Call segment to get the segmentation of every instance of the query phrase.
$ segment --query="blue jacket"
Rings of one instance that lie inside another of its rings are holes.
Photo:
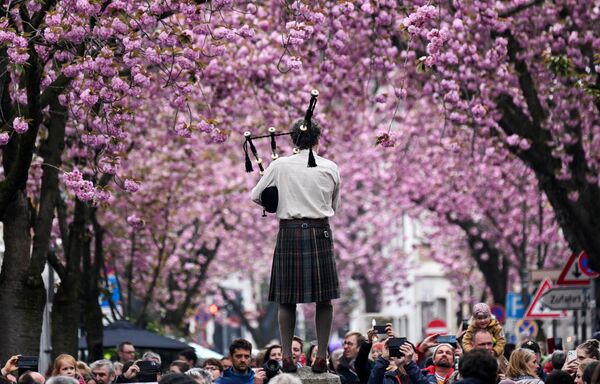
[[[215,382],[217,384],[254,384],[254,371],[251,369],[249,369],[249,372],[244,374],[239,374],[233,371],[232,366],[224,371],[222,376],[218,378]]]
[[[408,376],[401,376],[397,370],[391,371],[386,371],[386,370],[390,363],[389,361],[385,359],[380,357],[375,363],[371,370],[371,372],[369,377],[368,384],[409,384],[410,382]]]
[[[412,384],[437,384],[437,380],[435,375],[433,366],[428,367],[422,370],[414,363],[412,361],[404,367],[409,377]],[[447,382],[448,378],[450,377],[454,370],[452,368],[443,382]]]

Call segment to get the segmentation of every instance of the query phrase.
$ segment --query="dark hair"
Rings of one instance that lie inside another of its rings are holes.
[[[18,384],[39,384],[32,376],[30,371],[27,371],[18,378]]]
[[[14,384],[14,383],[5,377],[1,375],[0,376],[0,384]]]
[[[270,360],[270,353],[271,353],[273,349],[278,349],[276,348],[282,349],[282,346],[277,344],[275,344],[267,346],[264,352],[264,361]]]
[[[550,373],[546,378],[544,382],[546,384],[574,384],[574,379],[571,375],[566,372],[561,370],[557,370]]]
[[[495,384],[497,379],[498,362],[487,350],[475,349],[465,353],[459,363],[459,371],[462,378],[475,378],[479,380],[484,384]]]
[[[583,343],[578,346],[577,349],[581,349],[585,351],[585,352],[588,356],[586,357],[597,359],[595,360],[600,360],[600,343],[598,340],[594,339],[588,339]]]
[[[207,366],[208,365],[213,365],[217,367],[221,373],[224,370],[223,365],[221,362],[221,360],[213,358],[209,358],[205,360],[202,366],[203,368]]]
[[[541,352],[539,344],[534,340],[529,340],[521,344],[521,348],[523,348],[531,350],[536,353],[536,354]]]
[[[567,354],[562,351],[558,350],[554,351],[551,357],[551,363],[554,370],[561,370],[566,360],[566,355]]]
[[[252,344],[247,340],[242,338],[238,338],[233,340],[229,347],[230,355],[233,356],[234,352],[236,349],[240,349],[252,352]]]
[[[584,370],[582,376],[582,381],[586,384],[591,384],[591,382],[592,376],[596,368],[600,362],[600,361],[594,361],[589,364]]]
[[[178,353],[180,354],[179,355],[184,357],[188,360],[190,360],[193,362],[193,366],[195,366],[197,362],[198,359],[195,350],[192,348],[187,348]]]
[[[175,360],[169,365],[169,369],[170,368],[174,366],[178,367],[181,372],[181,373],[185,373],[188,369],[190,369],[188,364],[185,362],[181,360]]]
[[[304,119],[299,119],[293,124],[291,136],[293,141],[294,145],[300,149],[308,149],[314,146],[318,143],[321,132],[321,128],[319,124],[315,121],[311,119],[311,127],[305,131],[303,131],[300,129],[305,123]]]
[[[503,353],[504,356],[507,360],[510,359],[510,356],[515,349],[516,349],[516,345],[513,343],[507,343],[505,346]]]
[[[168,373],[170,374],[163,375],[159,381],[159,384],[197,384],[195,380],[191,377],[187,375],[180,373]]]
[[[124,341],[120,343],[119,343],[117,347],[117,350],[121,352],[123,351],[123,347],[126,345],[129,345],[134,346],[132,342],[128,341]]]
[[[600,381],[600,365],[597,365],[594,370],[593,374],[591,378],[591,383],[598,383],[596,382]],[[568,384],[572,384],[574,382],[572,382]]]

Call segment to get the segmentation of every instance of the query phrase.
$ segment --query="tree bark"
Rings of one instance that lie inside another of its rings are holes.
[[[550,132],[542,127],[547,115],[540,102],[534,80],[529,72],[527,63],[518,56],[522,49],[519,43],[509,31],[504,35],[508,40],[508,54],[518,76],[520,88],[527,105],[528,114],[515,104],[510,95],[504,94],[498,98],[497,105],[502,114],[499,124],[503,131],[508,135],[516,134],[531,141],[531,149],[521,150],[511,147],[511,151],[529,165],[535,173],[540,185],[550,202],[567,241],[574,252],[587,251],[590,257],[591,267],[600,271],[600,198],[600,189],[597,184],[587,182],[586,175],[589,171],[582,142],[581,128],[576,124],[570,126],[566,125],[567,130],[579,140],[565,148],[567,152],[573,159],[569,166],[572,177],[567,180],[560,180],[555,176],[561,166],[560,161],[552,156],[552,148],[549,143],[553,142]],[[570,192],[576,192],[580,195],[576,201],[569,200]],[[577,112],[575,108],[573,112],[577,118]]]
[[[217,239],[215,246],[209,249],[204,243],[199,249],[195,251],[192,258],[181,262],[182,272],[170,272],[167,280],[170,291],[173,292],[180,290],[176,283],[174,273],[183,273],[189,283],[188,287],[185,290],[185,295],[174,310],[167,310],[165,314],[161,319],[161,324],[171,326],[180,331],[185,335],[188,331],[187,326],[183,322],[185,315],[195,303],[194,299],[200,292],[201,288],[207,277],[209,271],[209,267],[215,258],[221,245],[221,239]],[[203,256],[204,262],[199,265],[200,269],[199,274],[185,269],[186,262],[194,263],[198,263],[199,256]],[[171,302],[177,302],[177,301],[171,294]],[[195,276],[195,282],[191,282]]]
[[[365,309],[366,313],[376,313],[380,311],[380,295],[381,291],[380,286],[375,285],[370,282],[367,276],[362,274],[354,277],[358,282],[363,293],[363,296],[365,300]]]
[[[506,297],[508,285],[508,275],[510,263],[507,256],[505,255],[489,241],[480,236],[481,230],[472,231],[477,228],[476,223],[466,220],[454,219],[447,217],[448,221],[458,226],[464,231],[469,247],[470,253],[482,274],[487,285],[491,291],[494,303],[504,306],[506,302]],[[486,258],[482,257],[484,253],[489,257]],[[481,248],[476,245],[481,243]]]
[[[231,308],[233,313],[240,317],[241,324],[250,332],[257,346],[266,346],[272,339],[277,339],[279,335],[278,320],[277,316],[278,306],[276,303],[270,302],[267,303],[266,307],[259,309],[259,314],[257,320],[258,327],[253,327],[250,323],[250,321],[246,315],[243,304],[236,300],[228,299],[225,288],[219,287],[222,295],[224,299]]]
[[[30,251],[32,244],[30,218],[31,212],[24,191],[20,190],[16,194],[16,199],[7,206],[3,224],[5,251],[0,276],[0,323],[6,329],[0,333],[0,361],[5,361],[11,356],[18,353],[25,355],[38,355],[46,290],[41,275],[33,272],[30,266]]]
[[[95,218],[96,210],[94,209],[92,215],[92,221],[94,230],[95,252],[95,258],[92,260],[90,251],[83,254],[82,289],[82,295],[84,319],[84,326],[86,333],[86,338],[88,349],[88,360],[93,361],[98,360],[103,358],[103,334],[102,311],[99,303],[100,289],[100,278],[104,265],[103,240],[104,231]]]
[[[81,311],[80,294],[81,255],[85,248],[89,248],[89,236],[86,232],[86,210],[85,203],[76,200],[74,218],[69,231],[69,242],[65,249],[65,256],[66,262],[63,273],[58,271],[61,281],[58,289],[54,297],[52,316],[52,330],[53,358],[62,353],[76,355],[78,347],[78,330],[80,323],[80,315]]]

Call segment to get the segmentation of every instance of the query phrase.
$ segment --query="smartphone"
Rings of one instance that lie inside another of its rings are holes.
[[[385,325],[374,325],[373,327],[374,331],[378,334],[386,334],[386,330],[387,326]]]
[[[160,372],[161,368],[160,364],[154,361],[148,361],[143,360],[135,362],[140,370],[137,376],[137,382],[156,382],[159,371]]]
[[[19,356],[17,363],[18,371],[18,376],[20,376],[24,373],[28,371],[31,371],[38,372],[39,367],[38,366],[38,356]]]
[[[456,335],[441,335],[436,338],[436,342],[442,344],[442,343],[449,344],[455,347],[456,347],[457,343],[457,339]]]
[[[562,338],[548,338],[547,341],[547,347],[548,353],[552,353],[556,350],[561,350],[563,349],[562,344]]]
[[[469,326],[469,319],[463,319],[462,324],[462,330],[467,330]]]
[[[554,345],[555,350],[563,350],[563,341],[562,337],[556,337],[555,339],[554,337],[554,341],[555,347]]]
[[[577,355],[576,350],[570,350],[567,352],[566,363],[573,361],[577,358]]]
[[[387,345],[389,352],[389,356],[392,357],[401,357],[405,355],[403,353],[399,351],[399,348],[407,342],[407,338],[405,337],[401,337],[397,338],[392,338],[388,339]]]

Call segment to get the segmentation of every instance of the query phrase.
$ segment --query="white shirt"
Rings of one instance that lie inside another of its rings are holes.
[[[287,157],[283,157],[271,162],[264,174],[251,193],[251,199],[260,205],[260,195],[265,188],[275,185],[278,189],[278,205],[276,214],[279,219],[315,218],[327,218],[333,216],[339,205],[339,195],[340,179],[338,167],[334,162],[315,155],[317,167],[311,168],[307,167],[309,150],[301,150],[300,153]]]

